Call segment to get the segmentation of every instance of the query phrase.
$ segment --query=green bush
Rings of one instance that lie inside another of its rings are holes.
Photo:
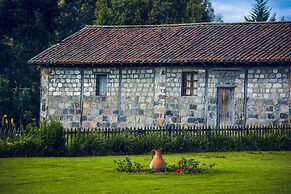
[[[136,152],[134,146],[134,144],[135,138],[129,135],[117,134],[118,135],[113,135],[105,141],[105,143],[106,147],[109,152],[110,155],[118,155],[135,154]]]
[[[4,140],[6,141],[0,140],[0,157],[12,157],[25,156],[23,157],[32,156],[40,156],[42,155],[41,142],[37,139],[35,139],[31,137],[22,137],[22,138],[14,140],[13,142],[8,139]]]
[[[43,151],[44,155],[47,156],[60,156],[65,155],[66,149],[65,141],[64,128],[60,122],[54,120],[49,122],[42,122],[40,128],[40,138]]]
[[[71,156],[84,156],[91,155],[89,156],[106,155],[107,153],[107,149],[106,151],[104,143],[101,139],[100,140],[96,134],[90,134],[86,136],[84,136],[86,135],[81,133],[73,142],[72,144],[68,145],[68,155]]]
[[[78,139],[74,140],[71,144],[66,147],[68,147],[67,151],[68,149],[68,156],[80,156],[84,155],[83,150],[82,151],[81,146],[79,140],[78,141],[79,137]]]

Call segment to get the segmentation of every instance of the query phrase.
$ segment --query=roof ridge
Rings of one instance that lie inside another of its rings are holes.
[[[85,25],[85,28],[146,28],[163,27],[175,27],[188,26],[207,25],[219,25],[223,26],[232,25],[241,25],[260,24],[272,24],[291,23],[291,21],[274,21],[270,22],[239,22],[221,23],[204,22],[198,23],[188,23],[170,24],[165,24],[147,25]]]

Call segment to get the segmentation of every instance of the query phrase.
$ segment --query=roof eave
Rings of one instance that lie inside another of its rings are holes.
[[[229,66],[235,64],[239,66],[261,66],[284,65],[290,65],[291,61],[291,60],[284,60],[262,61],[209,61],[211,60],[203,61],[193,61],[189,60],[179,61],[142,61],[144,62],[137,61],[127,62],[117,61],[101,62],[103,63],[95,62],[79,62],[81,61],[75,62],[63,62],[41,61],[35,61],[31,60],[30,59],[29,64],[35,65],[39,67],[101,67],[124,66],[147,66],[145,65],[154,66],[158,66],[169,65],[173,66],[178,65],[178,66],[182,65],[193,66],[203,66],[207,67],[212,66]]]

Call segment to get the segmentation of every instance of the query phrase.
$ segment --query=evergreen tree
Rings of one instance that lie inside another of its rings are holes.
[[[270,21],[275,21],[276,19],[276,13],[275,13],[271,16],[270,16],[272,7],[271,9],[267,6],[268,2],[268,0],[256,0],[256,2],[253,6],[253,7],[250,12],[250,14],[249,16],[245,16],[245,21],[250,22]]]

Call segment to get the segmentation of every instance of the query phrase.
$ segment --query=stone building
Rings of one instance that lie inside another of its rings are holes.
[[[65,127],[129,127],[185,125],[273,125],[290,124],[291,116],[291,22],[270,22],[266,23],[190,24],[139,26],[87,26],[55,45],[42,52],[28,62],[37,66],[41,73],[41,96],[40,115],[41,119],[57,118],[61,120]]]

